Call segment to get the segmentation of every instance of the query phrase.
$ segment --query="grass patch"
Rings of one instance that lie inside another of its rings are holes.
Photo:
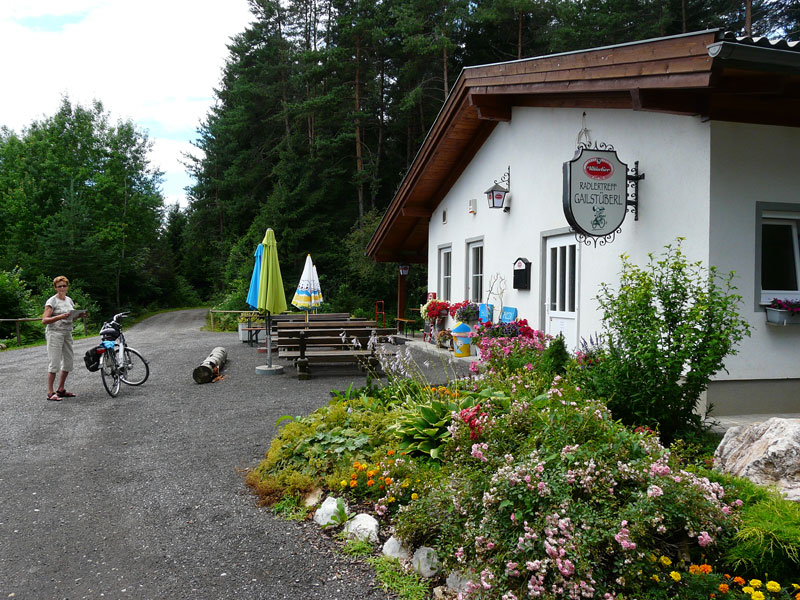
[[[371,556],[374,552],[374,546],[369,540],[345,539],[344,544],[341,551],[348,556],[359,557]]]
[[[406,572],[396,559],[385,557],[376,557],[367,559],[367,563],[376,571],[377,578],[384,589],[397,595],[398,600],[426,600],[430,592],[429,583],[417,574]]]
[[[287,520],[289,520],[301,522],[306,520],[309,510],[304,506],[303,506],[298,498],[293,496],[285,496],[271,507],[275,514]]]

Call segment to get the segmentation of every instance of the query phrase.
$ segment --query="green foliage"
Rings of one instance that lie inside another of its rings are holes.
[[[272,505],[273,512],[285,519],[302,522],[307,518],[309,511],[302,503],[298,496],[290,495],[285,495],[278,501]]]
[[[550,341],[539,359],[536,368],[540,373],[548,375],[551,378],[557,375],[564,376],[572,359],[566,347],[566,344],[562,335],[559,335]]]
[[[150,164],[148,156],[152,142],[129,121],[113,123],[98,100],[89,106],[74,105],[65,97],[54,115],[34,122],[19,135],[4,130],[0,137],[0,269],[7,270],[19,266],[28,286],[32,287],[40,276],[49,281],[56,275],[62,274],[77,282],[104,312],[150,305],[174,294],[169,289],[175,275],[173,256],[161,234],[163,202],[159,189],[162,174]],[[179,235],[180,218],[174,217],[169,235]]]
[[[0,271],[0,318],[24,318],[37,316],[35,312],[34,304],[31,299],[31,293],[22,280],[20,270],[17,266],[9,271]],[[0,338],[12,335],[15,331],[14,323],[5,323],[0,323]]]
[[[448,429],[450,424],[452,412],[473,406],[474,400],[470,395],[462,398],[452,394],[448,388],[443,388],[447,392],[439,393],[440,388],[436,388],[435,396],[426,402],[413,402],[406,410],[401,412],[391,430],[399,439],[399,449],[411,455],[420,454],[426,455],[433,459],[441,459],[441,447],[451,438]]]
[[[374,546],[369,540],[347,539],[344,543],[342,550],[343,553],[349,556],[360,557],[371,556],[374,552]]]
[[[382,556],[367,559],[368,564],[374,569],[378,580],[384,589],[393,593],[400,600],[425,600],[429,597],[430,589],[429,582],[414,572],[408,572],[400,565],[398,560]]]
[[[777,493],[773,493],[766,499],[744,506],[741,525],[723,559],[732,571],[744,571],[757,574],[768,573],[770,578],[789,581],[800,573],[800,507],[797,503],[783,499]]]
[[[598,397],[606,399],[614,417],[630,425],[642,425],[657,429],[665,443],[685,434],[703,429],[702,418],[695,413],[701,394],[707,387],[711,377],[724,367],[725,357],[736,353],[736,346],[749,332],[749,324],[736,312],[742,298],[734,293],[733,272],[722,278],[713,267],[705,269],[700,262],[690,263],[683,253],[680,238],[676,246],[669,246],[659,259],[651,255],[646,267],[635,266],[623,255],[619,287],[616,291],[604,284],[597,299],[603,312],[604,339],[608,349],[602,361],[578,375],[582,384]]]

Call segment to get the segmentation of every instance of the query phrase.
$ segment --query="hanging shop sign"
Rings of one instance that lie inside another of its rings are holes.
[[[645,177],[638,174],[638,160],[630,174],[628,166],[619,159],[613,147],[603,144],[598,147],[596,143],[594,149],[583,145],[579,146],[573,159],[563,164],[564,187],[563,206],[565,217],[575,232],[577,240],[586,244],[603,245],[614,240],[616,234],[621,232],[621,227],[630,206],[636,220],[638,220],[638,181]]]

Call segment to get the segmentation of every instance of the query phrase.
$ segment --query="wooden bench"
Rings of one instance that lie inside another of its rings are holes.
[[[278,356],[294,362],[300,380],[310,378],[309,367],[311,363],[321,364],[328,363],[356,363],[363,369],[378,367],[377,344],[371,346],[370,342],[373,338],[378,342],[384,342],[397,333],[396,328],[379,328],[374,321],[357,321],[293,323],[279,323],[277,328],[278,334],[277,338]]]
[[[404,335],[408,333],[409,327],[416,323],[416,319],[402,318],[398,317],[394,320],[399,323],[398,328],[398,333],[401,327],[402,327]],[[414,336],[414,330],[411,326],[411,332],[413,338]]]

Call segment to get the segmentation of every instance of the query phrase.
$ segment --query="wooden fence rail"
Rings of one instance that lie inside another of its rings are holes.
[[[36,318],[18,318],[14,319],[6,318],[0,318],[0,322],[14,322],[16,327],[16,333],[17,345],[20,346],[21,344],[21,340],[20,323],[25,322],[41,322],[41,316]],[[86,320],[85,314],[82,318],[84,333],[85,335],[87,333]]]

